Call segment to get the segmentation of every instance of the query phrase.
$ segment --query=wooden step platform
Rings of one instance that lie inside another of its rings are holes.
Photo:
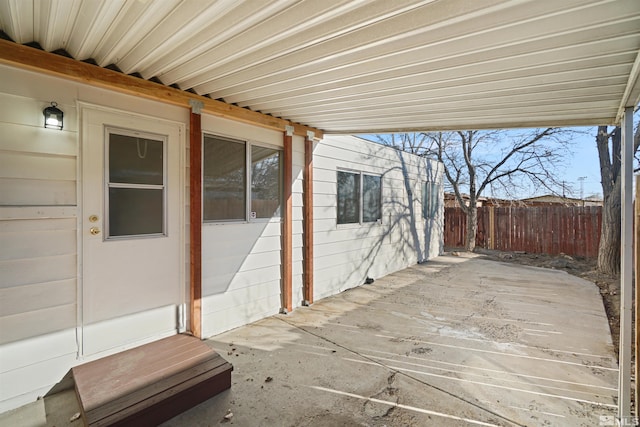
[[[232,366],[199,339],[185,335],[176,335],[161,340],[78,366],[72,369],[76,392],[86,426],[154,426],[173,417],[231,387],[231,376]]]

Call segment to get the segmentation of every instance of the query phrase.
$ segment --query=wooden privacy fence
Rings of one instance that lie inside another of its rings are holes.
[[[476,239],[476,247],[506,251],[521,251],[554,255],[564,253],[568,255],[592,258],[597,257],[602,215],[602,206],[581,207],[545,206],[543,207],[478,207],[478,231]],[[445,208],[445,223],[444,242],[446,247],[464,247],[466,235],[466,216],[462,209],[457,208]]]

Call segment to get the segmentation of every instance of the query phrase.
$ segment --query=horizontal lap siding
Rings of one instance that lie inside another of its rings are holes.
[[[292,260],[293,264],[292,273],[292,304],[294,308],[301,306],[304,300],[303,289],[303,273],[302,269],[303,255],[303,233],[304,229],[303,216],[303,175],[305,162],[304,149],[304,142],[302,138],[294,137],[292,145],[292,168],[293,166],[292,177],[293,181],[292,186],[292,245],[293,249]]]
[[[209,336],[259,319],[277,313],[280,307],[280,288],[281,266],[280,251],[281,243],[280,222],[264,223],[220,224],[204,224],[202,234],[202,260],[203,336]]]
[[[367,276],[378,278],[416,263],[420,259],[425,259],[438,255],[442,246],[442,213],[434,220],[424,220],[422,216],[422,185],[424,181],[441,181],[441,174],[436,163],[387,147],[353,137],[327,136],[314,150],[314,287],[316,300],[364,283]],[[382,176],[382,224],[373,223],[337,225],[337,169],[353,170]]]
[[[31,83],[29,92],[22,87],[26,79],[21,73],[5,73],[0,91],[0,195],[0,385],[0,412],[27,402],[44,393],[61,378],[77,357],[76,329],[77,321],[77,179],[78,155],[77,120],[73,92],[67,85],[46,89],[47,84],[36,80]],[[42,111],[50,99],[37,99],[21,96],[21,93],[34,93],[56,99],[65,114],[64,120],[65,128],[61,131],[44,129],[42,125]]]
[[[281,220],[275,218],[268,221],[215,223],[204,223],[202,229],[202,337],[208,337],[277,313],[281,306]],[[205,134],[218,135],[259,144],[261,143],[279,147],[283,146],[283,137],[282,133],[257,128],[203,115],[202,120],[202,129]],[[295,234],[301,234],[301,196],[295,192],[296,187],[294,183],[293,206],[293,215],[294,245],[302,239]],[[294,180],[300,179],[300,163],[303,159],[303,153],[299,153],[296,144],[301,138],[294,138],[293,173]],[[294,283],[296,270],[301,277],[301,271],[294,268]]]
[[[188,117],[187,109],[165,106],[158,103],[7,66],[0,66],[0,413],[33,400],[47,391],[77,362],[78,352],[77,336],[78,318],[78,264],[77,217],[79,213],[78,187],[79,149],[77,102],[81,101],[122,110],[156,115],[162,118],[185,122]],[[64,113],[64,127],[62,131],[43,128],[42,110],[54,100]]]
[[[42,128],[42,109],[47,105],[46,101],[2,93],[0,97],[1,136],[0,144],[0,344],[76,327],[77,266],[76,193],[77,149],[76,115],[73,102],[60,100],[60,108],[65,111],[65,129],[61,131]],[[43,218],[38,213],[39,207],[48,207],[50,214]]]
[[[429,233],[430,242],[426,243],[425,222],[422,218],[422,183],[429,179],[441,180],[440,171],[428,170],[438,165],[420,158],[400,153],[390,148],[349,137],[344,141],[339,137],[328,137],[315,145],[314,154],[314,277],[315,300],[363,283],[365,276],[380,277],[424,259],[438,254],[442,246],[441,232]],[[281,277],[280,252],[281,248],[280,223],[266,223],[204,224],[203,229],[203,335],[207,336],[245,324],[276,313],[280,307]],[[355,226],[336,226],[336,171],[338,167],[383,175],[383,224],[366,224]],[[292,270],[293,306],[300,307],[303,297],[303,208],[302,201],[304,152],[302,139],[296,137],[293,141],[292,224],[293,236]],[[407,193],[403,167],[407,175],[412,198]]]
[[[34,400],[48,392],[52,386],[61,380],[65,374],[76,362],[77,353],[76,332],[74,328],[37,336],[28,340],[5,344],[0,347],[0,413]]]

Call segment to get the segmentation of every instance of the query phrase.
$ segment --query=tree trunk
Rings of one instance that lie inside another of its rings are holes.
[[[597,268],[601,273],[617,275],[620,271],[621,255],[620,251],[621,239],[621,193],[620,180],[616,179],[613,188],[609,195],[604,197],[602,216],[602,225],[601,229],[597,263]]]
[[[607,126],[599,126],[596,141],[599,157],[601,180],[603,191],[603,198],[602,221],[597,263],[597,269],[601,272],[607,274],[619,274],[621,258],[620,252],[621,238],[621,201],[620,160],[621,150],[620,130],[618,127],[609,135]],[[609,148],[609,138],[611,138],[611,152]]]
[[[476,244],[476,239],[478,227],[477,222],[477,207],[475,203],[471,204],[471,200],[467,214],[467,226],[466,245],[465,247],[466,251],[473,252],[475,248]]]

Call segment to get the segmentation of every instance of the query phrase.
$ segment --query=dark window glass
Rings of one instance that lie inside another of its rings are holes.
[[[120,236],[126,236],[159,234],[163,233],[163,225],[164,221],[163,214],[164,210],[163,195],[163,189],[115,188],[109,188],[109,236],[113,237]]]
[[[350,172],[338,171],[337,174],[337,223],[341,224],[358,223],[360,210],[360,174]]]
[[[110,183],[144,184],[150,185],[163,185],[163,141],[147,139],[124,135],[109,134],[109,179]]]
[[[114,133],[109,133],[108,138],[108,229],[107,233],[108,237],[115,237],[145,235],[155,235],[164,233],[165,198],[164,173],[164,141]]]
[[[423,189],[423,218],[435,218],[438,212],[439,206],[439,195],[441,190],[441,186],[433,182],[425,182]]]
[[[381,218],[381,177],[379,176],[363,175],[363,222],[374,222]]]
[[[208,136],[205,136],[203,154],[204,161],[203,168],[203,219],[207,221],[246,220],[246,198],[245,194],[246,182],[246,148],[245,143]]]
[[[251,206],[252,218],[269,218],[280,215],[281,196],[282,192],[281,187],[281,156],[279,150],[256,146],[251,146]]]

